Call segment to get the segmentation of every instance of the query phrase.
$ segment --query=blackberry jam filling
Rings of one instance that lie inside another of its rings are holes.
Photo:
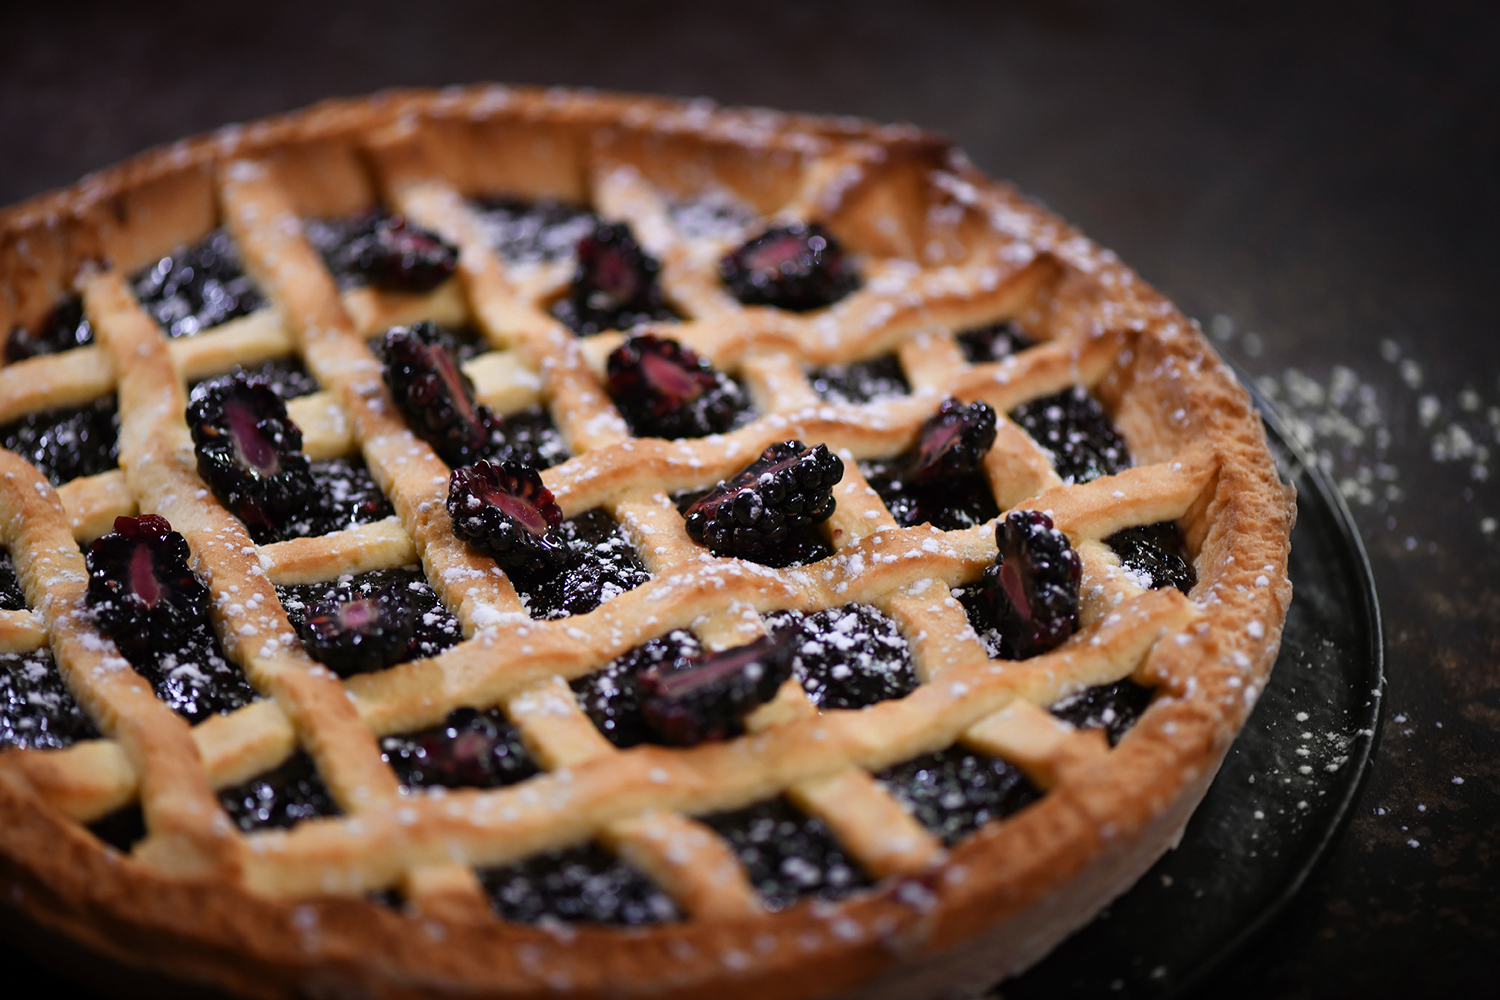
[[[1103,540],[1120,558],[1121,564],[1137,578],[1143,587],[1154,590],[1174,586],[1186,595],[1197,582],[1196,572],[1189,558],[1184,537],[1174,521],[1162,521],[1154,524],[1127,528]]]
[[[510,922],[532,924],[550,918],[569,923],[589,923],[622,926],[640,926],[681,919],[675,904],[642,873],[594,843],[551,851],[507,865],[479,870],[478,875],[499,917]]]
[[[509,264],[547,263],[572,256],[579,241],[594,230],[603,221],[588,210],[550,200],[529,201],[508,197],[481,199],[476,202],[481,227],[490,244]]]
[[[812,370],[807,374],[813,389],[819,397],[831,403],[851,405],[894,399],[910,394],[910,387],[896,354],[890,353],[870,360],[841,365],[834,365]]]
[[[418,227],[402,216],[377,208],[349,218],[308,219],[304,221],[304,233],[322,257],[341,290],[370,285],[389,291],[417,293],[431,292],[451,276],[457,268],[458,250],[433,232]]]
[[[434,787],[468,787],[489,788],[512,784],[537,774],[539,769],[524,745],[519,732],[497,708],[481,711],[469,708],[455,710],[442,724],[419,732],[381,738],[382,757],[395,771],[402,785],[408,789]]]
[[[402,568],[342,577],[332,582],[277,587],[278,595],[292,625],[301,632],[305,629],[308,619],[319,607],[334,601],[343,602],[388,597],[406,608],[411,624],[411,633],[402,651],[392,656],[390,663],[434,656],[463,639],[461,627],[417,568]]]
[[[956,339],[968,362],[974,364],[986,363],[1004,359],[1032,346],[1036,343],[1025,335],[1015,321],[1005,321],[959,333]]]
[[[0,444],[37,467],[56,487],[77,478],[108,472],[118,466],[119,419],[115,398],[112,396],[81,407],[59,408],[26,416],[0,427]]]
[[[88,825],[88,829],[99,839],[122,853],[129,853],[135,844],[146,837],[146,832],[143,813],[139,802],[118,809]]]
[[[226,374],[198,381],[190,387],[190,400],[197,400],[214,387],[225,385],[239,379],[253,379],[266,383],[282,400],[288,400],[320,391],[321,386],[296,356],[269,360],[259,365],[245,366],[237,365]]]
[[[1051,455],[1053,466],[1064,482],[1070,485],[1084,483],[1105,475],[1116,474],[1131,466],[1131,458],[1126,443],[1098,401],[1082,387],[1074,387],[1060,393],[1023,404],[1009,416]]]
[[[615,521],[600,507],[561,522],[556,531],[565,552],[562,567],[555,572],[533,575],[517,572],[511,574],[511,578],[531,617],[541,619],[556,619],[589,612],[616,596],[643,584],[650,577],[633,546]]]
[[[983,401],[965,405],[950,397],[920,429],[915,447],[893,459],[864,462],[862,470],[899,525],[908,526],[929,523],[942,530],[960,530],[989,521],[1000,514],[983,467],[984,458],[993,444],[996,432],[996,413]]]
[[[159,699],[193,723],[247,705],[256,695],[241,671],[226,659],[209,619],[209,592],[188,566],[189,551],[186,542],[161,516],[116,517],[113,531],[94,542],[87,555],[90,576],[87,601],[99,630],[114,640],[122,655],[151,683]]]
[[[278,767],[237,786],[221,790],[218,794],[221,804],[240,830],[247,833],[268,828],[287,829],[306,819],[341,814],[308,753],[299,751]]]
[[[25,610],[28,606],[15,570],[14,564],[8,551],[0,548],[0,610]]]
[[[29,653],[0,653],[0,748],[15,747],[26,749],[62,749],[80,740],[97,738],[100,734],[65,687],[49,650],[42,649]]]
[[[875,776],[906,806],[927,829],[940,836],[949,847],[990,820],[1008,816],[1038,799],[1041,795],[1018,768],[1004,760],[955,746],[944,750],[912,759],[879,772]]]
[[[11,363],[39,355],[57,353],[93,343],[94,338],[91,324],[85,315],[81,298],[75,294],[67,294],[60,298],[52,311],[34,332],[20,325],[13,327],[6,340],[4,353],[6,362]]]
[[[1155,691],[1128,678],[1112,684],[1093,687],[1070,695],[1053,704],[1048,710],[1055,716],[1080,728],[1094,728],[1104,730],[1111,746],[1117,744],[1120,739],[1136,722],[1152,700]]]
[[[869,605],[854,604],[806,615],[792,610],[769,613],[764,620],[772,634],[794,630],[799,636],[791,668],[813,705],[821,709],[857,709],[885,700],[904,697],[919,686],[909,646],[893,620]]]
[[[744,866],[751,883],[771,910],[781,910],[810,894],[826,900],[839,900],[874,883],[846,853],[821,819],[803,814],[783,797],[740,809],[708,815],[700,818],[728,842]]]
[[[568,459],[571,455],[561,434],[547,411],[540,406],[533,406],[498,419],[487,457],[494,462],[517,462],[541,470],[552,467]]]
[[[171,338],[191,336],[254,311],[266,302],[251,278],[245,273],[239,248],[231,235],[222,228],[213,231],[194,244],[182,246],[135,274],[131,280],[138,301]]]
[[[552,315],[580,336],[589,336],[608,330],[626,330],[643,323],[679,320],[680,316],[667,302],[658,280],[660,263],[637,243],[628,225],[621,223],[602,223],[578,241],[575,252],[577,264],[570,292],[553,306]]]

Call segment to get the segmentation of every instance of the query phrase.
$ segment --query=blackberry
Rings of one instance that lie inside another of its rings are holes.
[[[532,202],[508,197],[479,200],[477,213],[482,230],[491,246],[510,264],[532,264],[554,261],[573,255],[579,241],[601,224],[601,219],[587,210],[545,199]]]
[[[85,314],[81,298],[73,293],[62,297],[52,311],[33,332],[18,324],[10,331],[5,344],[5,359],[8,364],[39,355],[57,353],[94,343],[93,328]]]
[[[705,546],[716,555],[764,559],[772,555],[790,533],[826,521],[836,507],[831,490],[843,477],[843,462],[822,444],[810,450],[802,442],[794,440],[772,445],[742,472],[720,484],[696,502],[686,511],[686,530],[693,540]]]
[[[612,329],[627,329],[642,323],[678,319],[678,315],[667,303],[658,282],[659,262],[640,247],[627,225],[602,223],[578,241],[576,249],[577,266],[569,295],[554,305],[553,315],[580,336],[588,336]]]
[[[855,604],[805,615],[794,611],[773,612],[765,617],[770,634],[792,631],[796,645],[791,670],[804,688],[811,703],[820,709],[857,709],[888,699],[905,697],[919,686],[909,646],[892,620],[871,606]]]
[[[1035,342],[1024,333],[1015,321],[1003,321],[960,333],[955,338],[969,363],[978,364],[1000,360],[1033,346]]]
[[[496,560],[504,568],[527,575],[557,571],[566,562],[568,551],[557,531],[563,520],[562,511],[534,468],[518,464],[482,461],[452,471],[447,506],[455,535]]]
[[[218,794],[221,804],[240,830],[247,833],[268,828],[288,829],[305,819],[340,815],[340,810],[318,772],[310,756],[300,750],[280,766],[234,787],[221,790]]]
[[[812,387],[820,398],[836,404],[853,405],[892,399],[910,394],[910,388],[897,355],[891,353],[869,360],[814,369],[807,374]]]
[[[492,349],[484,333],[472,325],[447,326],[428,321],[413,324],[413,328],[422,327],[417,332],[424,342],[443,347],[460,366]],[[385,352],[385,334],[369,343],[370,347],[383,364],[389,360]],[[397,327],[386,332],[390,333],[402,328]]]
[[[393,398],[414,432],[428,443],[447,464],[456,467],[470,464],[486,456],[496,429],[496,420],[489,408],[475,401],[473,385],[443,342],[435,324],[423,321],[408,328],[395,327],[387,333],[381,346],[385,359],[384,376]]]
[[[302,641],[309,654],[343,677],[382,669],[404,659],[414,632],[413,617],[398,591],[387,590],[371,595],[341,594],[321,601],[309,609],[299,628]]]
[[[1081,562],[1064,534],[1055,528],[1049,516],[1032,510],[1014,510],[995,527],[999,550],[995,564],[985,570],[982,589],[1001,635],[1001,654],[1007,659],[1023,659],[1049,651],[1066,641],[1077,629]]]
[[[999,511],[981,466],[996,437],[996,413],[983,401],[966,405],[950,397],[920,429],[916,446],[890,463],[869,463],[870,483],[887,505],[896,521],[905,527],[928,522],[944,530],[968,528],[997,516]]]
[[[250,277],[245,274],[238,246],[226,230],[217,229],[194,244],[181,246],[131,278],[136,298],[168,335],[175,338],[190,336],[256,310],[266,302]]]
[[[1153,524],[1126,528],[1110,536],[1104,540],[1118,555],[1123,566],[1134,573],[1147,579],[1149,589],[1175,587],[1185,594],[1189,593],[1197,581],[1196,571],[1188,557],[1184,537],[1175,522],[1164,521]]]
[[[1011,418],[1051,455],[1053,466],[1066,484],[1077,484],[1122,471],[1130,466],[1131,460],[1126,443],[1097,400],[1081,387],[1073,388],[1024,404],[1010,414]]]
[[[1095,728],[1104,730],[1111,746],[1116,745],[1120,739],[1135,723],[1148,706],[1154,695],[1154,690],[1127,678],[1113,684],[1096,686],[1067,696],[1050,706],[1049,711],[1055,716],[1080,728]]]
[[[461,707],[439,725],[416,733],[385,737],[381,739],[382,758],[393,767],[402,785],[409,789],[433,787],[469,787],[488,788],[512,784],[534,775],[540,771],[522,742],[519,732],[497,708],[482,711]]]
[[[743,304],[773,306],[785,310],[803,312],[827,306],[839,300],[859,286],[858,274],[835,238],[820,223],[799,223],[769,229],[724,257],[720,263],[720,275],[732,294]]]
[[[326,602],[354,598],[380,598],[384,595],[401,602],[408,608],[412,633],[405,649],[394,662],[434,656],[460,641],[463,637],[460,624],[442,602],[419,568],[400,568],[343,577],[331,582],[277,587],[278,595],[292,625],[300,631],[313,609]]]
[[[56,486],[74,479],[110,471],[118,466],[118,436],[120,423],[115,398],[109,397],[84,406],[63,408],[27,415],[0,428],[0,444],[33,464]]]
[[[734,425],[737,415],[748,406],[739,385],[689,349],[670,339],[644,335],[632,337],[609,355],[607,362],[607,390],[636,436],[675,439],[706,436],[727,431]]]
[[[458,264],[459,250],[433,232],[410,224],[404,216],[375,209],[349,220],[319,220],[304,226],[307,235],[321,253],[328,268],[343,289],[368,284],[390,291],[424,293],[432,291],[454,274]]]
[[[211,386],[189,405],[187,415],[197,456],[198,472],[225,506],[243,522],[259,545],[278,539],[279,526],[297,515],[316,495],[307,457],[301,452],[301,431],[289,418],[285,404],[267,384],[240,376],[228,382]]]
[[[1003,759],[974,752],[957,746],[909,760],[875,774],[927,829],[940,836],[949,847],[990,820],[1006,817],[1037,800],[1041,795],[1019,769]]]
[[[43,648],[30,653],[0,653],[0,748],[17,747],[28,749],[62,749],[82,739],[97,738],[100,734],[66,688],[49,650]]]
[[[632,544],[605,510],[596,508],[561,523],[556,533],[566,550],[563,566],[556,570],[540,567],[534,571],[523,569],[511,573],[511,579],[532,618],[555,619],[589,612],[621,593],[633,589],[649,579],[649,574],[641,563]]]
[[[653,735],[643,719],[641,707],[642,695],[636,676],[647,669],[691,661],[702,656],[703,648],[692,632],[675,630],[630,649],[597,671],[573,681],[571,685],[581,707],[610,742],[622,749],[653,741]]]
[[[740,717],[774,697],[778,688],[791,675],[791,660],[797,648],[796,636],[786,633],[765,636],[747,645],[686,660],[648,666],[636,676],[641,692],[641,713],[647,727],[662,745],[691,746],[705,741],[722,739],[740,733]]]
[[[136,517],[116,517],[113,531],[95,541],[88,552],[89,582],[86,597],[100,631],[111,638],[128,660],[149,659],[160,649],[175,649],[185,636],[206,619],[210,593],[189,567],[190,550],[182,535],[172,530],[168,521],[160,516],[147,514]]]
[[[753,887],[771,910],[781,910],[810,894],[826,900],[837,900],[873,883],[836,840],[821,819],[803,814],[783,797],[736,810],[707,815],[700,818],[727,841],[742,863]]]
[[[530,924],[549,918],[569,923],[588,923],[624,926],[639,926],[681,919],[676,906],[647,876],[592,842],[570,848],[556,849],[507,865],[481,870],[477,872],[497,914],[504,920]]]
[[[282,400],[288,400],[320,391],[321,387],[315,377],[309,373],[298,357],[276,358],[254,367],[236,365],[229,373],[200,381],[190,387],[190,400],[200,398],[211,386],[229,382],[241,377],[266,383]]]

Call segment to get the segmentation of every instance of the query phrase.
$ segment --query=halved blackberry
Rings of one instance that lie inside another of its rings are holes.
[[[1066,484],[1077,484],[1122,471],[1130,466],[1131,460],[1127,444],[1096,399],[1083,388],[1075,386],[1052,396],[1034,400],[1019,407],[1010,414],[1011,419],[1027,431],[1033,440],[1051,453],[1053,467]]]
[[[266,302],[252,279],[245,274],[239,248],[230,234],[222,228],[213,231],[194,244],[182,246],[135,274],[131,279],[137,299],[170,337],[190,336],[260,308]]]
[[[799,223],[771,228],[724,257],[720,263],[720,275],[732,294],[743,304],[772,306],[785,310],[802,312],[827,306],[839,300],[859,286],[859,276],[837,240],[819,222]]]
[[[489,788],[512,784],[535,775],[540,770],[522,742],[519,732],[498,709],[479,711],[472,708],[462,708],[455,711],[440,725],[415,733],[382,737],[381,742],[382,758],[393,767],[402,785],[409,789],[433,787],[466,787]]]
[[[588,336],[612,329],[624,330],[645,322],[674,320],[680,318],[666,301],[658,282],[659,262],[640,247],[626,223],[602,223],[576,243],[577,267],[569,295],[555,303],[553,315],[580,336]]]
[[[741,386],[692,351],[673,340],[649,335],[633,336],[609,355],[607,362],[607,391],[636,436],[676,439],[701,437],[729,430],[748,404]]]
[[[1067,696],[1049,707],[1049,711],[1055,716],[1080,728],[1095,728],[1104,730],[1111,746],[1116,745],[1120,739],[1136,722],[1154,697],[1154,690],[1127,678],[1113,684],[1096,686]]]
[[[642,718],[658,743],[674,746],[692,746],[702,742],[727,738],[742,732],[741,717],[773,698],[781,685],[791,674],[791,660],[798,647],[796,634],[769,634],[751,643],[716,653],[650,665],[635,676],[640,688]]]
[[[278,587],[278,595],[292,625],[300,631],[312,610],[322,603],[342,598],[379,598],[383,595],[392,595],[408,608],[412,631],[404,652],[391,662],[402,662],[416,658],[434,656],[463,639],[461,625],[444,605],[419,568],[402,568],[342,577],[335,581]]]
[[[566,551],[562,565],[554,569],[542,567],[512,571],[510,577],[531,616],[540,619],[555,619],[589,612],[621,593],[636,588],[650,577],[628,538],[605,509],[595,508],[560,523],[556,533]]]
[[[803,814],[783,797],[739,809],[702,816],[702,820],[727,841],[745,868],[751,884],[771,910],[784,909],[807,895],[835,901],[874,883],[845,851],[821,819]]]
[[[74,479],[110,471],[118,466],[118,436],[120,423],[115,398],[111,396],[83,406],[60,408],[27,415],[0,428],[0,444],[33,464],[56,486]]]
[[[373,209],[350,219],[309,220],[303,227],[309,239],[321,253],[328,268],[343,289],[368,284],[387,290],[417,293],[432,291],[455,273],[459,257],[458,249],[433,232],[413,225],[402,215],[389,213],[382,209]]]
[[[28,749],[62,749],[82,739],[97,738],[100,734],[66,688],[49,651],[45,648],[29,653],[0,653],[0,748],[17,747]]]
[[[869,605],[853,604],[805,615],[795,611],[771,612],[764,621],[773,636],[786,631],[794,632],[795,651],[792,661],[792,673],[799,679],[812,704],[821,709],[858,709],[884,700],[904,697],[919,686],[910,649],[894,621]]]
[[[482,461],[452,470],[447,506],[455,535],[496,560],[502,567],[528,575],[555,572],[566,562],[568,551],[557,530],[563,521],[562,511],[534,468],[516,463],[494,463]]]
[[[414,631],[414,618],[398,590],[385,590],[368,595],[345,592],[325,598],[309,608],[299,627],[299,633],[309,654],[343,677],[382,669],[405,659]]]
[[[949,397],[923,425],[913,448],[891,461],[866,463],[866,475],[899,524],[907,527],[928,522],[943,530],[964,529],[989,520],[1000,514],[987,478],[983,473],[983,461],[996,437],[996,416],[991,406],[981,401],[966,405]]]
[[[38,355],[58,353],[92,343],[94,339],[92,327],[85,314],[81,298],[75,294],[68,294],[59,299],[53,310],[33,332],[18,324],[10,331],[5,344],[5,361],[12,363]]]
[[[997,323],[959,333],[956,339],[966,358],[970,363],[977,364],[1000,360],[1033,346],[1035,342],[1022,331],[1018,323],[1012,320]]]
[[[339,809],[308,754],[299,751],[280,766],[236,786],[221,790],[218,794],[221,804],[240,830],[247,833],[268,828],[290,828],[305,819],[340,815]]]
[[[451,467],[465,466],[486,456],[497,422],[489,408],[476,402],[473,386],[444,342],[434,323],[420,322],[409,328],[395,327],[386,334],[381,347],[385,359],[384,378],[399,409],[404,413],[411,428]]]
[[[553,850],[506,865],[477,871],[497,914],[506,921],[530,924],[549,918],[569,923],[590,923],[623,926],[640,926],[681,919],[675,904],[646,875],[592,842],[574,847]]]
[[[1040,793],[1017,767],[1003,759],[955,747],[914,758],[875,774],[927,829],[940,836],[949,847],[988,821],[1008,816],[1040,798]]]
[[[696,636],[685,630],[675,630],[630,649],[597,671],[574,680],[571,685],[581,707],[610,742],[622,749],[653,741],[653,735],[645,723],[641,708],[641,690],[636,677],[645,670],[699,657],[704,650]]]
[[[528,201],[511,197],[479,199],[477,214],[483,232],[491,246],[510,264],[544,263],[573,255],[579,241],[601,224],[601,220],[591,211],[548,199]]]
[[[910,394],[910,388],[897,354],[891,353],[868,360],[814,369],[808,372],[808,378],[814,391],[820,398],[836,404],[853,405],[898,398]]]
[[[189,566],[190,550],[182,535],[172,530],[167,519],[147,513],[138,517],[116,517],[113,531],[95,540],[87,555],[90,578],[86,597],[100,631],[111,638],[127,659],[149,658],[158,650],[175,648],[184,637],[206,619],[210,593]]]
[[[461,366],[483,353],[492,350],[492,346],[483,332],[471,324],[464,324],[455,326],[439,325],[430,321],[423,321],[412,325],[423,327],[418,333],[424,342],[443,347]],[[394,327],[367,343],[383,364],[389,360],[385,352],[385,335],[401,328]]]
[[[1188,556],[1185,540],[1179,527],[1172,520],[1152,524],[1126,528],[1110,536],[1104,540],[1118,555],[1123,566],[1146,580],[1148,589],[1175,587],[1186,595],[1197,582],[1196,572]]]
[[[826,521],[836,507],[831,490],[843,477],[843,462],[822,444],[810,449],[801,442],[794,440],[771,445],[742,472],[723,482],[692,504],[685,513],[687,534],[718,556],[741,556],[766,563],[776,559],[783,541],[792,533]]]
[[[1063,643],[1077,630],[1081,563],[1065,535],[1054,527],[1050,517],[1034,510],[1013,510],[995,527],[999,550],[995,564],[986,569],[981,585],[977,589],[980,603],[987,606],[990,621],[999,634],[1001,656],[1010,659],[1022,659],[1044,653]]]
[[[305,367],[299,358],[294,356],[269,360],[257,366],[248,367],[237,365],[227,373],[194,383],[190,388],[190,400],[199,398],[212,386],[233,381],[241,377],[266,383],[282,400],[288,400],[320,391],[321,387],[317,380]]]
[[[187,416],[197,456],[198,471],[220,501],[245,524],[258,545],[277,540],[280,526],[296,516],[317,495],[306,456],[301,452],[302,440],[300,429],[289,418],[284,401],[265,383],[241,376],[209,387],[188,406]]]

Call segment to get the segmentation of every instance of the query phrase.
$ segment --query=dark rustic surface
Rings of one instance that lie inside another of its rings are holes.
[[[55,4],[8,12],[0,38],[0,205],[18,200],[152,145],[222,124],[381,87],[494,80],[652,91],[917,123],[952,135],[988,173],[1010,178],[1109,246],[1215,333],[1227,355],[1275,385],[1344,483],[1371,555],[1386,618],[1390,691],[1387,723],[1364,800],[1342,841],[1283,917],[1201,990],[1204,996],[1404,996],[1492,990],[1500,952],[1496,836],[1500,831],[1500,535],[1500,493],[1487,465],[1500,421],[1500,351],[1493,292],[1500,259],[1500,44],[1488,5],[1361,3],[1110,4],[1106,3],[735,5],[535,5],[524,11],[493,3],[368,3],[339,14],[316,5],[262,0],[233,5],[141,3],[66,10]]]

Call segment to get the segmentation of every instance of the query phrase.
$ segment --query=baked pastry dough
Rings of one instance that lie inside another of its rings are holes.
[[[1247,396],[1191,323],[1108,252],[974,168],[945,142],[913,129],[636,97],[490,87],[334,102],[154,151],[0,214],[0,321],[33,329],[68,289],[79,290],[96,343],[0,367],[0,422],[116,394],[120,468],[58,484],[12,453],[0,453],[0,530],[29,609],[0,612],[7,651],[48,649],[67,691],[100,735],[61,747],[0,754],[0,849],[5,893],[33,919],[120,960],[253,995],[689,996],[934,997],[985,986],[1025,968],[1131,884],[1178,836],[1267,680],[1291,594],[1285,567],[1294,509]],[[535,619],[505,572],[455,536],[445,506],[450,470],[394,407],[367,337],[418,319],[477,326],[488,348],[465,365],[479,399],[501,415],[543,405],[573,456],[541,474],[567,518],[601,508],[621,526],[650,579],[582,615]],[[715,651],[762,635],[768,615],[870,605],[898,626],[920,682],[911,693],[859,709],[817,708],[795,682],[745,719],[745,736],[683,748],[613,746],[580,706],[572,686],[642,644],[681,628]],[[660,285],[675,316],[636,330],[674,339],[742,382],[756,415],[727,433],[676,441],[633,437],[604,389],[605,359],[625,335],[574,336],[552,313],[571,280],[570,259],[504,257],[474,200],[501,196],[584,205],[629,229],[660,265]],[[1019,662],[992,659],[950,589],[971,586],[997,557],[994,521],[959,530],[899,526],[859,465],[903,453],[946,397],[986,401],[1002,416],[982,469],[999,510],[1045,510],[1082,559],[1081,630],[1058,649]],[[359,455],[395,513],[329,534],[257,545],[200,480],[185,415],[189,382],[294,354],[321,387],[287,404],[310,459]],[[225,657],[247,677],[256,699],[190,726],[92,629],[80,546],[137,512],[162,515],[188,540]],[[689,537],[672,496],[733,476],[770,445],[791,439],[825,445],[845,460],[834,513],[820,529],[832,555],[785,569],[710,555]],[[304,651],[277,589],[416,564],[466,637],[445,651],[342,680]],[[590,840],[633,866],[670,900],[676,918],[632,928],[498,919],[474,872]],[[782,796],[820,822],[871,884],[851,894],[768,908],[731,844],[701,818]],[[798,313],[736,301],[719,275],[718,260],[767,223],[819,222],[858,260],[863,285],[829,307]],[[383,203],[459,249],[457,276],[426,294],[340,288],[306,235],[305,219],[350,216]],[[167,338],[126,276],[221,225],[232,235],[267,305],[193,337]],[[1035,803],[947,844],[873,774],[957,744],[1015,765],[1038,792]],[[441,724],[455,710],[500,708],[542,773],[513,784],[445,791],[403,787],[382,756],[382,738]],[[1086,482],[1064,483],[1046,451],[1004,413],[1079,385],[1105,404],[1137,464]],[[246,833],[229,821],[217,793],[286,763],[306,753],[340,814]],[[1164,521],[1180,526],[1198,579],[1191,591],[1145,590],[1103,541],[1122,529]],[[1154,690],[1149,706],[1116,746],[1045,711],[1067,695],[1128,679]],[[867,402],[821,399],[807,373],[894,353],[909,393]],[[1007,320],[1038,345],[996,361],[969,362],[956,334]],[[144,829],[125,855],[87,826],[138,803]]]

